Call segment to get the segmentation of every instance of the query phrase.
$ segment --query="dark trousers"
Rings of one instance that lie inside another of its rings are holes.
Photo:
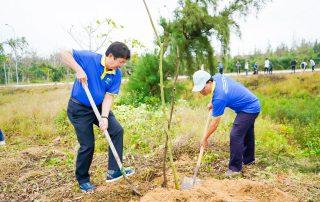
[[[93,130],[93,124],[98,126],[99,124],[97,119],[92,108],[82,105],[71,100],[69,100],[67,112],[69,119],[74,127],[80,147],[78,151],[76,162],[76,169],[75,173],[79,184],[85,183],[90,181],[90,177],[88,172],[93,158],[94,148],[95,144],[95,140]],[[110,110],[108,122],[108,127],[107,131],[109,132],[111,139],[116,149],[122,162],[123,144],[123,129],[119,122],[116,119],[113,113]],[[113,155],[110,148],[109,149],[108,170],[118,170],[119,168]],[[101,105],[98,108],[101,114]]]
[[[223,68],[219,68],[219,73],[222,74],[223,74]]]
[[[230,155],[229,168],[230,170],[238,172],[242,170],[242,164],[249,164],[255,160],[255,146],[254,127],[255,121],[259,113],[250,114],[248,113],[241,112],[237,114],[237,115],[234,121],[230,136]]]

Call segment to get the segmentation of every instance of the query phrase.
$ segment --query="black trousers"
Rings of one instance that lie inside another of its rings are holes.
[[[238,172],[242,170],[242,164],[247,164],[253,162],[255,159],[255,146],[254,127],[255,121],[259,113],[250,114],[248,113],[241,112],[237,114],[237,115],[234,121],[232,129],[230,135],[230,155],[229,168],[230,170]]]
[[[69,119],[74,127],[80,147],[78,151],[76,162],[76,170],[75,172],[77,180],[80,184],[90,182],[89,169],[91,165],[93,157],[94,152],[95,140],[93,130],[93,124],[98,126],[99,124],[97,119],[92,108],[80,104],[75,102],[70,99],[68,104],[67,113]],[[116,119],[113,113],[110,110],[108,122],[108,127],[107,131],[109,132],[111,139],[116,149],[122,162],[123,146],[123,129],[119,122]],[[113,155],[110,148],[109,149],[108,170],[118,170],[119,168]],[[101,105],[98,108],[101,114]]]

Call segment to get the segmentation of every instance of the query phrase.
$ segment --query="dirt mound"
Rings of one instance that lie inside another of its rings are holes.
[[[296,198],[270,185],[258,182],[248,180],[244,179],[236,180],[221,180],[212,179],[204,181],[201,185],[196,186],[191,189],[187,190],[179,190],[158,188],[148,192],[140,201],[144,202],[159,201],[283,201],[299,201]]]

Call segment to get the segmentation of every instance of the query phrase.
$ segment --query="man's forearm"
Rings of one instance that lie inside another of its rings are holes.
[[[106,94],[103,101],[102,106],[102,111],[101,115],[104,116],[108,117],[109,115],[110,110],[112,105],[113,99],[113,95],[109,94]]]
[[[211,122],[208,129],[205,137],[204,138],[204,139],[208,139],[216,130],[219,124],[221,117],[218,117],[213,120]]]

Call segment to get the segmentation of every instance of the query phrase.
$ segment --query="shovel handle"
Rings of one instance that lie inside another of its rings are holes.
[[[82,83],[82,85],[89,100],[91,107],[92,107],[95,114],[99,122],[101,120],[101,116],[99,112],[91,94],[88,88],[88,87],[87,83]],[[120,159],[118,154],[111,139],[109,134],[107,130],[103,131],[108,142],[111,150],[119,167],[120,170],[124,169]]]
[[[130,187],[136,195],[142,196],[140,192],[133,186],[131,182],[127,177],[121,161],[117,151],[116,150],[113,143],[107,130],[106,130],[104,131],[103,131],[106,138],[109,144],[109,146],[117,163],[120,170],[124,178],[128,183]],[[87,84],[85,81],[82,85],[89,100],[91,106],[99,122],[101,120],[101,116],[94,101]]]
[[[201,145],[199,154],[197,163],[193,177],[193,185],[194,185],[196,181],[196,177],[201,164],[202,157],[204,152],[204,147]],[[203,136],[204,138],[207,132],[211,116],[211,111],[209,110],[208,116],[206,122],[205,128],[204,129]]]

